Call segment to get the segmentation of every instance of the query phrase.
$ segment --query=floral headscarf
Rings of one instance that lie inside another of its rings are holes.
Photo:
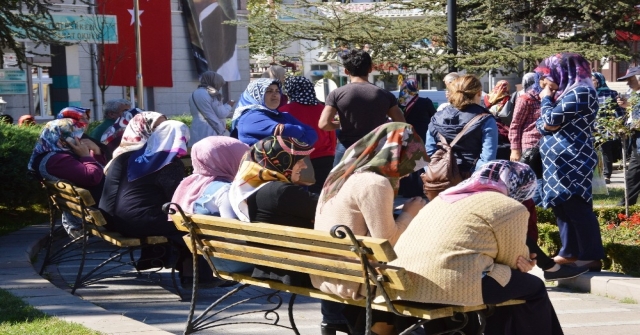
[[[498,81],[492,90],[489,94],[485,95],[484,100],[485,107],[489,108],[497,104],[498,113],[502,107],[507,103],[510,97],[510,87],[509,83],[505,80],[500,80],[502,81]]]
[[[113,159],[124,153],[137,150],[144,146],[154,130],[153,126],[157,126],[157,120],[165,115],[155,112],[140,112],[131,119],[124,131],[120,145],[113,153]]]
[[[189,129],[184,123],[173,120],[167,120],[158,126],[151,135],[146,143],[142,148],[131,154],[129,158],[128,171],[128,180],[132,181],[157,171],[171,163],[175,157],[181,157],[187,155],[187,144],[190,134]]]
[[[418,90],[417,83],[414,79],[404,80],[401,86],[399,91],[398,104],[405,113],[408,108],[411,104],[417,100],[418,96]]]
[[[232,120],[236,120],[247,111],[255,109],[277,114],[279,111],[270,109],[266,105],[264,101],[267,88],[273,84],[277,84],[281,92],[280,82],[277,79],[261,78],[250,82],[246,89],[241,96],[236,109],[232,118]]]
[[[354,174],[367,171],[376,173],[388,179],[396,195],[399,187],[399,180],[403,177],[426,166],[429,160],[425,150],[425,146],[421,138],[415,133],[414,128],[410,124],[398,122],[392,122],[379,126],[347,149],[341,161],[333,169],[327,178],[323,188],[320,201],[322,205],[336,195],[349,177]]]
[[[487,191],[493,191],[501,193],[517,201],[522,202],[531,198],[535,192],[536,186],[536,176],[532,169],[526,164],[504,160],[495,160],[483,165],[472,174],[470,178],[465,180],[461,183],[440,193],[439,197],[450,204],[477,193]]]
[[[191,158],[193,166],[193,174],[187,177],[180,183],[173,196],[172,201],[178,204],[187,212],[192,213],[194,203],[202,194],[210,183],[219,178],[229,182],[233,180],[238,171],[242,159],[249,149],[247,145],[234,138],[223,136],[209,136],[199,141],[193,145],[191,152]]]
[[[137,108],[133,108],[124,112],[120,117],[115,120],[113,125],[106,130],[101,137],[101,142],[106,145],[115,140],[122,138],[124,132],[131,119],[136,115],[143,111]]]
[[[71,106],[63,108],[57,115],[56,118],[59,119],[68,118],[76,120],[76,125],[83,128],[89,125],[90,119],[90,109],[78,107]]]
[[[245,155],[229,191],[229,196],[232,208],[240,220],[249,222],[248,208],[246,203],[246,199],[269,182],[274,181],[291,182],[292,169],[297,162],[303,159],[311,153],[314,149],[310,146],[293,138],[277,136],[271,136],[256,143],[252,146],[249,152]]]
[[[286,79],[284,85],[285,90],[291,102],[295,102],[306,105],[318,105],[318,99],[317,99],[313,84],[308,78],[300,76],[292,76],[287,78]]]
[[[33,165],[35,158],[44,153],[51,152],[73,152],[64,143],[66,138],[80,138],[83,134],[83,127],[78,126],[79,122],[73,119],[67,118],[52,120],[44,126],[36,143],[28,164],[28,170],[35,171]]]
[[[591,68],[589,62],[582,56],[578,54],[565,52],[544,59],[534,71],[538,74],[540,79],[545,78],[553,82],[558,85],[558,89],[555,95],[555,100],[558,101],[566,94],[573,89],[579,86],[584,86],[593,88],[593,84],[591,80]]]

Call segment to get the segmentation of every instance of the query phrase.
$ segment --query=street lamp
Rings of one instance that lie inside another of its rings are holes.
[[[456,0],[447,0],[447,2],[448,40],[449,53],[455,55],[457,54],[457,24],[456,17],[457,15]],[[457,67],[453,64],[449,66],[449,72],[457,72]]]
[[[0,97],[0,114],[4,114],[6,110],[7,106],[7,102],[2,99],[2,97]]]
[[[136,77],[137,97],[137,107],[144,110],[144,104],[143,81],[142,68],[141,45],[139,8],[139,0],[134,0],[135,31],[136,53],[136,63],[137,73]]]

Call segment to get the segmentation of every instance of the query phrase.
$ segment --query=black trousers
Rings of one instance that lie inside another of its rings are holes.
[[[627,192],[629,200],[629,205],[635,205],[640,194],[640,156],[637,152],[636,137],[634,136],[631,140],[631,152],[629,160],[628,168],[625,176],[626,182]],[[619,204],[624,206],[624,199],[622,199]]]
[[[484,335],[554,335],[563,334],[559,321],[547,293],[544,282],[537,277],[517,270],[512,270],[511,278],[506,286],[502,286],[490,276],[485,276],[482,280],[483,301],[488,304],[495,304],[514,299],[525,300],[525,304],[497,307],[494,314],[487,318],[487,323]]]
[[[308,191],[314,193],[319,194],[329,174],[333,167],[334,156],[327,156],[310,159],[314,169],[314,175],[316,181],[314,185],[308,187]]]
[[[535,253],[536,255],[537,266],[543,270],[547,270],[551,268],[556,264],[554,260],[549,257],[545,252],[541,250],[536,241],[532,239],[527,237],[526,244],[528,246],[530,253]]]
[[[603,157],[603,163],[604,167],[603,172],[605,178],[610,178],[612,174],[613,170],[613,162],[620,158],[622,147],[620,140],[616,139],[617,140],[612,140],[604,142],[601,146],[602,153]]]

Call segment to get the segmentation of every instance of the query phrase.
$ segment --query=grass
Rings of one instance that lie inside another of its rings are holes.
[[[632,304],[636,304],[638,303],[635,299],[627,297],[620,299],[620,303]]]
[[[89,335],[100,334],[99,332],[93,331],[78,324],[66,322],[46,315],[33,307],[27,304],[19,298],[12,295],[8,292],[0,289],[0,334],[14,335],[21,335],[25,334],[34,335]]]
[[[609,195],[593,194],[593,206],[598,207],[615,206],[620,200],[624,198],[624,188],[614,188],[608,187]]]
[[[0,205],[0,236],[5,235],[31,225],[49,222],[48,207],[41,205],[34,205],[30,207],[24,207],[10,208]]]

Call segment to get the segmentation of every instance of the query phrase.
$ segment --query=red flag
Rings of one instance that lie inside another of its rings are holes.
[[[171,23],[170,0],[139,0],[139,8],[143,83],[145,87],[157,86],[164,87],[172,87],[172,44]],[[98,12],[102,14],[117,15],[118,44],[105,44],[101,53],[100,84],[104,84],[116,86],[136,86],[136,55],[134,17],[134,0],[98,0]]]

